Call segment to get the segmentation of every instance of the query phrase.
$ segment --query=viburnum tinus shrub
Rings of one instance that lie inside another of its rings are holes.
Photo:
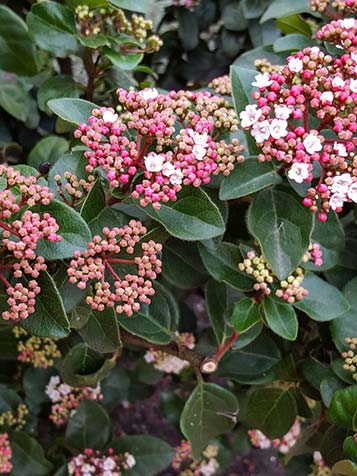
[[[289,476],[357,475],[357,350],[357,283],[355,205],[357,201],[357,33],[355,0],[246,2],[184,1],[162,2],[112,0],[20,1],[0,6],[1,69],[0,116],[0,241],[0,474],[15,476],[192,476],[282,474]]]

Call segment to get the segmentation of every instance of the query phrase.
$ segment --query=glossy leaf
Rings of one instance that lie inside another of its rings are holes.
[[[245,298],[237,302],[233,310],[232,318],[232,322],[235,330],[241,334],[248,330],[258,322],[260,321],[259,306],[257,302],[249,298]]]
[[[39,165],[43,162],[48,162],[53,166],[59,158],[61,156],[68,150],[69,146],[68,141],[61,137],[55,136],[47,136],[36,143],[34,147],[31,151],[28,158],[28,164],[33,167],[37,169]]]
[[[268,296],[263,299],[262,308],[264,312],[264,315],[268,325],[273,332],[287,340],[294,340],[297,338],[298,328],[298,321],[294,310],[292,306],[278,301]]]
[[[357,385],[353,385],[338,391],[334,394],[331,404],[328,411],[328,418],[330,422],[338,424],[340,426],[357,431]]]
[[[118,324],[114,310],[111,308],[107,308],[102,312],[91,311],[86,323],[78,330],[85,343],[94,350],[98,352],[105,353],[119,351],[121,344]]]
[[[85,100],[73,98],[61,98],[59,99],[52,99],[47,102],[48,107],[56,114],[65,121],[75,124],[78,124],[82,122],[86,122],[91,115],[92,114],[92,110],[98,107],[95,104]]]
[[[53,467],[51,463],[46,459],[44,451],[40,444],[33,438],[23,432],[13,432],[11,435],[11,447],[12,453],[11,462],[12,464],[11,475],[16,476],[48,476],[52,473]]]
[[[308,0],[274,0],[265,12],[261,19],[261,23],[262,23],[271,19],[281,18],[282,17],[298,13],[310,13],[310,6]]]

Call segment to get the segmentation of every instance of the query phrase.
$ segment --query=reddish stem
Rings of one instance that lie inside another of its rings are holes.
[[[233,335],[231,337],[226,343],[221,345],[218,349],[215,355],[211,357],[215,361],[219,362],[221,359],[225,354],[231,347],[237,339],[239,335],[238,331],[234,331]]]
[[[8,280],[4,277],[4,276],[0,271],[0,281],[1,281],[5,284],[6,288],[10,288],[11,286],[11,285]]]
[[[307,100],[305,104],[304,117],[304,126],[305,132],[309,130],[309,126],[308,109],[308,105]]]
[[[112,258],[108,257],[104,260],[107,262],[110,262],[115,263],[129,265],[135,264],[135,260],[128,260],[116,258]]]
[[[18,232],[17,231],[12,229],[12,228],[1,221],[0,222],[0,227],[14,235],[19,237],[20,236]]]
[[[107,260],[105,260],[105,264],[107,268],[112,275],[117,281],[121,281],[121,279],[119,275],[118,275],[110,264]]]

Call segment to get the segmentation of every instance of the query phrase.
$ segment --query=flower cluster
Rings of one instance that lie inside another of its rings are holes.
[[[89,5],[78,5],[75,11],[79,30],[83,36],[90,37],[101,35],[115,36],[119,34],[127,35],[131,38],[131,42],[137,42],[140,52],[152,53],[159,50],[163,43],[157,35],[151,35],[148,33],[152,30],[153,25],[151,20],[147,20],[142,16],[133,13],[128,19],[123,10],[109,7],[105,7],[90,9]],[[138,52],[137,50],[133,51],[127,51],[127,53],[134,52]]]
[[[33,176],[27,177],[21,175],[19,171],[4,165],[0,165],[0,178],[4,183],[4,187],[0,192],[0,226],[3,230],[1,251],[2,257],[0,261],[0,280],[5,285],[8,296],[8,303],[10,310],[3,311],[2,316],[5,320],[10,319],[14,320],[25,319],[35,311],[36,296],[40,291],[36,280],[40,272],[47,269],[43,257],[37,255],[36,251],[39,240],[46,240],[52,242],[61,241],[61,237],[57,233],[59,227],[55,219],[48,213],[39,214],[28,209],[22,213],[23,207],[30,207],[37,204],[48,205],[54,197],[49,188],[38,183],[38,178]],[[12,271],[14,278],[19,279],[25,274],[32,278],[26,286],[18,281],[15,285],[10,284],[3,272]]]
[[[176,449],[176,453],[172,461],[172,468],[181,476],[212,476],[216,474],[219,468],[219,464],[216,458],[218,454],[218,448],[214,445],[209,445],[202,453],[203,457],[199,460],[193,460],[192,456],[190,443],[186,441],[183,441]]]
[[[347,173],[351,178],[350,185],[351,189],[344,193],[344,201],[357,201],[357,195],[353,194],[354,188],[351,184],[357,180],[355,152],[357,141],[355,134],[357,130],[356,117],[357,82],[355,75],[357,64],[357,55],[352,52],[334,60],[317,47],[311,47],[288,57],[287,63],[279,73],[259,73],[252,85],[259,89],[253,94],[256,104],[249,105],[240,114],[242,128],[249,130],[262,151],[259,155],[259,161],[270,161],[274,159],[283,163],[282,170],[286,169],[289,179],[298,183],[306,182],[312,185],[302,203],[314,213],[318,212],[318,219],[325,221],[330,208],[340,211],[343,204],[335,180]],[[312,125],[310,111],[314,111],[317,122]],[[315,187],[311,184],[319,176]]]
[[[115,454],[113,449],[111,448],[104,452],[98,451],[91,449],[84,449],[83,453],[73,457],[72,458],[67,467],[69,476],[122,476],[124,471],[134,467],[136,463],[134,456],[128,453],[119,454]]]
[[[63,187],[62,179],[60,175],[55,175],[54,179],[56,182],[58,187],[58,191],[61,197],[65,203],[72,207],[78,206],[82,203],[83,199],[89,192],[93,186],[95,181],[95,177],[93,175],[89,175],[85,180],[84,178],[80,179],[74,174],[68,171],[64,172],[64,178],[66,182]],[[69,197],[69,201],[66,195],[66,193]]]
[[[72,387],[64,383],[61,383],[60,376],[52,376],[46,388],[46,393],[52,403],[51,412],[49,418],[56,426],[60,426],[68,422],[69,418],[73,415],[80,404],[84,399],[97,401],[103,398],[99,384],[96,388],[88,387],[78,388]]]
[[[345,19],[341,19],[335,20],[325,25],[318,31],[316,35],[318,39],[331,43],[348,51],[352,53],[357,51],[357,21],[353,18],[347,18]]]
[[[336,11],[344,13],[346,12],[350,13],[351,12],[357,12],[357,0],[333,0],[330,6],[330,0],[310,0],[310,8],[314,11],[318,11],[322,13],[325,12],[331,14],[332,17],[336,13],[332,10],[331,12],[331,7]]]
[[[18,355],[17,360],[23,363],[28,363],[37,368],[48,368],[54,364],[54,359],[60,358],[61,354],[54,339],[48,338],[42,338],[34,336],[29,336],[25,330],[17,326],[13,327],[13,333],[18,341],[17,346]]]
[[[297,418],[293,425],[288,432],[281,438],[271,440],[259,430],[254,429],[248,431],[252,445],[258,448],[267,449],[272,447],[277,448],[280,453],[284,454],[288,453],[290,449],[294,446],[301,432],[301,426],[300,422]]]
[[[352,376],[354,380],[357,380],[357,354],[356,350],[357,346],[357,337],[351,338],[350,339],[349,337],[345,339],[346,344],[348,345],[349,349],[348,351],[344,351],[341,355],[345,362],[343,366],[344,369],[349,371],[353,374]]]
[[[281,286],[275,290],[275,295],[291,304],[304,298],[309,292],[301,286],[304,278],[304,271],[299,267],[290,275],[285,280],[279,281],[274,274],[264,255],[257,256],[255,252],[252,250],[247,253],[247,257],[238,266],[239,270],[246,273],[254,278],[256,282],[253,287],[257,292],[261,292],[264,296],[271,294],[274,284]],[[321,249],[318,243],[310,244],[309,250],[305,254],[302,261],[306,262],[310,259],[316,266],[321,266],[323,262]]]
[[[311,472],[308,476],[329,476],[333,475],[331,470],[325,463],[320,452],[318,451],[314,451],[313,456],[312,474]]]
[[[229,95],[229,97],[232,93],[231,83],[229,75],[224,75],[213,79],[208,85],[208,87],[212,89],[218,94],[225,95]]]
[[[9,440],[9,438],[7,433],[0,433],[0,474],[8,474],[11,472],[12,468],[11,457],[12,459],[12,452]]]
[[[232,106],[221,96],[215,96],[208,92],[173,91],[167,94],[159,94],[156,89],[145,89],[139,92],[117,89],[118,97],[123,111],[120,115],[111,108],[94,109],[87,124],[81,123],[75,133],[75,137],[80,139],[90,149],[84,153],[89,162],[86,169],[90,174],[97,167],[102,167],[108,180],[113,188],[121,188],[122,193],[128,192],[136,176],[136,183],[132,190],[132,197],[139,200],[142,207],[150,203],[159,210],[162,202],[174,201],[178,192],[186,185],[198,186],[209,183],[212,175],[220,173],[227,175],[233,170],[235,162],[241,162],[245,159],[241,154],[243,148],[235,138],[229,143],[218,138],[226,131],[236,131],[238,122]]]
[[[27,406],[24,404],[19,404],[15,410],[8,410],[0,414],[0,427],[7,429],[11,429],[13,430],[20,431],[25,425],[26,421],[26,416],[29,412]]]
[[[152,283],[161,271],[161,262],[158,256],[163,246],[151,241],[138,243],[146,233],[146,229],[139,221],[131,220],[128,225],[121,228],[103,229],[104,238],[98,235],[94,236],[92,241],[88,243],[87,250],[75,253],[68,269],[69,282],[84,290],[93,281],[93,295],[87,296],[86,301],[91,308],[102,312],[106,307],[115,307],[116,312],[125,314],[129,316],[140,310],[140,303],[150,304],[150,298],[155,292]],[[140,246],[142,255],[129,259]]]
[[[284,66],[280,65],[275,65],[271,63],[268,59],[264,58],[259,58],[254,61],[254,65],[259,72],[264,73],[271,73],[280,72]]]
[[[156,369],[166,373],[180,374],[182,370],[190,365],[187,361],[181,359],[175,356],[170,355],[162,351],[151,348],[145,353],[144,358],[146,362],[151,363]],[[194,349],[195,339],[192,333],[180,333],[176,332],[176,336],[179,343],[189,348],[190,349]]]

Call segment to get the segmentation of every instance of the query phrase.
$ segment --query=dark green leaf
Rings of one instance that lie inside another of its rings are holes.
[[[214,334],[215,334],[218,344],[222,344],[232,333],[232,327],[230,321],[230,315],[231,309],[229,295],[229,288],[223,283],[219,283],[212,279],[210,279],[207,284],[205,291],[206,308],[210,319]]]
[[[37,99],[39,108],[46,113],[50,114],[51,112],[47,105],[47,102],[52,99],[67,98],[78,98],[80,94],[81,89],[79,84],[74,81],[70,76],[62,75],[57,75],[47,79],[40,87],[37,94]]]
[[[335,423],[340,426],[357,431],[357,385],[354,385],[337,391],[334,395],[330,406],[328,412],[328,418],[330,422]]]
[[[143,13],[147,13],[149,10],[151,2],[150,0],[140,0],[140,3],[135,0],[108,0],[110,4],[114,7],[131,11]]]
[[[297,338],[298,328],[298,321],[294,310],[292,306],[278,301],[267,296],[266,296],[262,302],[262,306],[267,323],[271,330],[278,335],[288,340],[294,340]]]
[[[306,36],[302,34],[297,33],[293,33],[282,37],[276,40],[274,44],[274,51],[278,53],[288,51],[288,52],[301,50],[309,46],[311,46],[312,40]]]
[[[261,19],[261,23],[273,19],[279,18],[290,15],[300,13],[310,13],[310,6],[308,0],[274,0],[265,12]]]
[[[23,122],[27,120],[31,110],[31,97],[23,82],[13,74],[7,73],[0,71],[0,107],[4,109],[10,115]],[[0,64],[1,62],[1,52],[0,54]],[[1,16],[1,9],[0,11],[0,18]],[[1,44],[1,37],[0,39],[0,46]]]
[[[43,449],[37,441],[24,432],[13,432],[11,435],[11,445],[12,455],[11,462],[13,467],[11,471],[11,475],[16,476],[47,476],[52,473],[53,468],[51,463],[47,460]]]
[[[128,71],[132,70],[142,61],[143,57],[143,53],[119,53],[107,47],[103,47],[103,55],[108,58],[115,67],[121,70]]]
[[[121,344],[118,324],[114,310],[111,308],[106,308],[103,312],[91,311],[87,322],[78,330],[85,343],[97,352],[106,353],[119,351]]]
[[[31,151],[28,157],[28,164],[36,169],[43,162],[48,162],[53,166],[62,154],[63,155],[68,149],[69,145],[68,141],[61,137],[55,136],[48,136],[38,141]]]
[[[82,122],[87,122],[89,118],[92,114],[93,109],[99,107],[93,103],[81,99],[71,98],[61,98],[59,99],[52,99],[47,102],[48,107],[57,115],[63,120],[74,124],[78,124]]]
[[[236,331],[240,333],[240,334],[245,332],[248,330],[258,322],[260,321],[259,306],[257,302],[249,298],[244,298],[237,303],[233,309],[232,320],[233,325]]]

